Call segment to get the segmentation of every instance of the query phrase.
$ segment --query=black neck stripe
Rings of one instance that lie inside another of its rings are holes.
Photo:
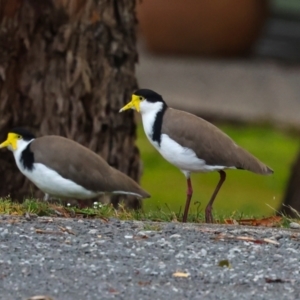
[[[155,120],[153,124],[152,139],[153,141],[158,143],[159,147],[161,143],[161,139],[162,123],[164,114],[167,108],[167,106],[164,102],[162,108],[156,115],[156,116]]]
[[[30,147],[31,143],[27,145],[27,146],[22,152],[20,159],[22,166],[23,164],[24,169],[28,169],[30,171],[34,170],[33,169],[34,158],[34,154],[31,150]]]

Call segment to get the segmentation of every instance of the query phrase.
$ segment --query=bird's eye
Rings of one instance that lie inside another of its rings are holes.
[[[140,96],[139,99],[141,102],[143,99],[143,97]]]
[[[23,138],[19,135],[16,137],[19,139]]]

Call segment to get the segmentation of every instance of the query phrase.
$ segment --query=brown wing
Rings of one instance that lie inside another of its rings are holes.
[[[218,165],[228,167],[234,167],[251,171],[260,174],[269,174],[274,172],[271,169],[261,162],[251,154],[237,145],[235,143],[231,138],[212,124],[192,114],[185,112],[169,108],[165,111],[162,128],[162,133],[164,133],[181,145],[193,150],[199,158],[205,160],[206,164],[213,166]]]
[[[108,165],[106,161],[98,155],[87,148],[74,141],[58,136],[44,136],[34,140],[31,145],[31,149],[34,153],[34,161],[45,165],[59,173],[63,177],[73,181],[87,189],[98,192],[110,192],[119,191],[132,192],[138,194],[144,198],[151,196],[139,186],[136,182],[126,175]]]

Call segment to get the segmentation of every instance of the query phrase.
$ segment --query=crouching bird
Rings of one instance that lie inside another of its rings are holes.
[[[20,171],[41,190],[45,193],[52,196],[60,198],[65,198],[86,199],[95,197],[106,193],[111,194],[119,194],[132,195],[141,198],[147,198],[151,196],[144,190],[131,178],[110,166],[105,160],[98,155],[87,148],[72,140],[59,136],[52,135],[35,138],[33,134],[26,130],[21,128],[17,128],[10,131],[8,134],[7,140],[0,144],[0,148],[6,147],[12,151],[17,165]]]
[[[187,192],[185,208],[183,218],[183,222],[187,221],[188,212],[193,192],[190,176],[191,172],[205,172],[218,171],[220,175],[220,179],[210,200],[205,210],[205,218],[207,223],[213,222],[212,211],[212,206],[219,191],[226,178],[225,169],[244,169],[259,174],[265,175],[272,174],[273,170],[261,162],[247,151],[237,145],[231,138],[209,122],[192,114],[182,111],[174,109],[168,107],[160,94],[148,89],[139,89],[132,96],[131,102],[120,109],[120,113],[128,109],[133,109],[141,113],[143,127],[146,135],[151,144],[155,147],[166,160],[180,169],[187,179]]]

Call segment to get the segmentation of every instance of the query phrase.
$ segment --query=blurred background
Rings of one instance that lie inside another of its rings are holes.
[[[267,216],[281,209],[281,202],[300,211],[300,44],[300,0],[142,0],[111,1],[97,0],[0,0],[0,140],[4,140],[8,131],[14,127],[25,126],[38,136],[49,134],[61,135],[81,143],[102,156],[108,163],[141,183],[151,193],[152,198],[143,202],[145,210],[161,208],[178,212],[184,205],[186,194],[186,180],[179,170],[165,161],[146,139],[139,119],[137,149],[136,145],[135,119],[140,117],[132,111],[122,115],[117,112],[129,100],[132,93],[138,86],[152,89],[161,94],[170,106],[191,112],[212,122],[226,132],[239,144],[275,170],[274,176],[266,177],[242,171],[228,171],[227,179],[216,200],[213,210],[219,214]],[[40,198],[44,195],[17,170],[12,154],[2,150],[0,158],[0,171],[3,175],[0,184],[0,197],[10,196],[14,200],[22,201],[29,196]],[[218,173],[192,175],[194,191],[192,210],[204,209],[218,181]],[[127,208],[141,208],[141,202],[136,199],[126,199]],[[121,197],[107,198],[117,207]],[[286,214],[295,215],[294,211],[283,209]],[[143,165],[143,177],[140,173],[141,161]]]
[[[280,209],[282,201],[300,210],[300,161],[296,165],[296,159],[299,152],[300,112],[300,1],[296,0],[226,0],[218,1],[202,0],[142,0],[137,7],[139,26],[138,42],[139,62],[136,68],[138,83],[141,88],[150,88],[161,94],[169,106],[191,112],[212,122],[231,136],[234,140],[276,171],[273,176],[267,177],[241,171],[228,171],[227,179],[215,202],[214,211],[220,214],[267,216]],[[160,208],[166,210],[182,211],[186,194],[186,180],[179,170],[165,161],[146,139],[139,119],[138,143],[144,166],[142,185],[151,192],[152,198],[143,202],[145,210]],[[204,209],[219,179],[217,172],[209,174],[193,174],[192,179],[194,190],[192,210]]]

